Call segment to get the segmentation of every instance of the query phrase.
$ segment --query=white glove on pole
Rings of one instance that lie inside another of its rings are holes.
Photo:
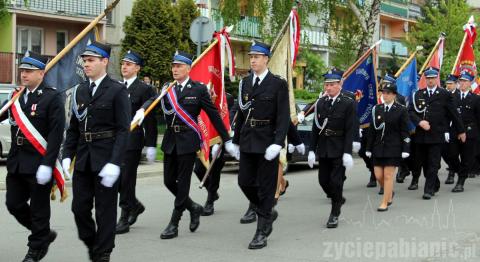
[[[52,176],[52,168],[48,166],[44,165],[40,165],[37,170],[36,175],[37,183],[41,185],[45,185],[46,184],[51,180]]]
[[[302,142],[302,144],[295,146],[295,147],[297,151],[298,152],[302,155],[306,154],[305,153],[305,146]]]
[[[70,158],[66,158],[62,160],[62,168],[66,177],[70,180],[71,179],[71,175],[69,171],[71,163],[71,159]]]
[[[275,144],[271,144],[266,150],[264,156],[266,160],[270,161],[272,160],[279,155],[280,151],[282,147],[279,145]]]
[[[353,142],[352,146],[352,150],[354,153],[358,153],[361,147],[361,144],[358,142]]]
[[[405,159],[409,157],[410,155],[410,154],[406,152],[402,152],[402,158]]]
[[[359,136],[361,139],[363,135],[363,131],[360,127],[359,132]]]
[[[316,157],[314,152],[313,151],[309,151],[308,158],[308,166],[311,168],[313,168],[314,162],[315,164]]]
[[[292,144],[288,144],[288,153],[293,153],[295,149],[295,146]]]
[[[116,165],[109,163],[107,163],[102,169],[99,174],[99,176],[103,178],[102,179],[101,184],[105,186],[106,187],[112,187],[118,178],[120,174],[120,167]]]
[[[297,116],[298,123],[302,123],[305,119],[305,115],[301,113],[298,113]]]
[[[370,151],[366,151],[365,154],[368,158],[371,158],[372,154]]]
[[[135,115],[132,121],[132,123],[137,123],[137,125],[141,125],[144,119],[145,115],[144,116],[145,110],[143,108],[139,108],[141,109],[137,110]]]
[[[154,163],[156,158],[156,152],[157,152],[155,147],[146,147],[146,157],[148,162],[150,163]]]
[[[212,157],[215,157],[216,156],[218,152],[221,148],[220,144],[217,144],[213,145],[211,150],[212,154]]]
[[[352,168],[354,164],[353,159],[351,154],[344,153],[342,159],[344,167],[348,170],[348,169]]]
[[[239,161],[240,159],[240,155],[239,146],[235,144],[230,140],[226,142],[225,143],[225,150],[232,156],[237,160]]]
[[[445,134],[444,132],[445,142],[449,143],[450,140],[450,136],[448,132],[446,133]]]

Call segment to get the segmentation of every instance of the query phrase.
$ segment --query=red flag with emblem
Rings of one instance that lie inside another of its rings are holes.
[[[217,109],[228,132],[231,130],[230,125],[229,113],[224,85],[224,70],[225,66],[224,61],[227,60],[229,64],[229,75],[234,76],[234,62],[233,55],[227,30],[225,28],[220,32],[214,34],[215,44],[210,46],[208,50],[202,54],[191,69],[190,74],[191,79],[204,83],[208,88],[213,102]],[[211,122],[206,113],[202,110],[198,118],[198,124],[200,128],[203,143],[202,144],[200,158],[203,164],[208,167],[209,161],[210,146],[221,141],[218,133]]]
[[[430,61],[429,62],[428,67],[433,67],[437,68],[441,70],[443,60],[444,48],[444,38],[445,37],[441,36],[440,43],[434,53]],[[427,87],[426,80],[425,76],[424,76],[423,72],[421,72],[422,74],[420,79],[418,83],[418,89],[423,89]],[[440,73],[437,79],[437,86],[441,86],[440,77]]]

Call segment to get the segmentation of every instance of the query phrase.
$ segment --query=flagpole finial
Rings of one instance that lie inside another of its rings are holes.
[[[471,15],[468,21],[469,24],[473,24],[474,22],[474,17],[475,16]]]
[[[441,32],[440,35],[440,37],[445,38],[446,37],[446,33],[445,32]]]
[[[292,9],[296,9],[294,10],[299,9],[297,8],[301,6],[301,1],[299,0],[295,0],[295,3],[293,7],[292,8]]]

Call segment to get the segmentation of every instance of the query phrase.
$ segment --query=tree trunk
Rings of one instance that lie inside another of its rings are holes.
[[[366,50],[371,46],[376,23],[380,12],[380,4],[381,0],[372,0],[371,7],[369,8],[368,16],[364,17],[361,12],[356,5],[354,0],[348,0],[348,5],[352,10],[354,14],[359,22],[362,28],[362,34],[361,43],[360,47],[358,51],[357,58],[361,57]]]

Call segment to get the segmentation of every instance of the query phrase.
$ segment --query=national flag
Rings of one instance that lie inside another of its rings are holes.
[[[442,62],[443,64],[444,44],[445,39],[442,35],[439,40],[440,42],[437,48],[434,52],[432,57],[429,62],[427,67],[433,67],[438,68],[441,72]],[[422,74],[420,79],[418,83],[418,89],[423,89],[427,87],[425,75],[424,77],[423,72],[418,72]],[[437,79],[437,86],[441,86],[440,77],[440,73]]]

